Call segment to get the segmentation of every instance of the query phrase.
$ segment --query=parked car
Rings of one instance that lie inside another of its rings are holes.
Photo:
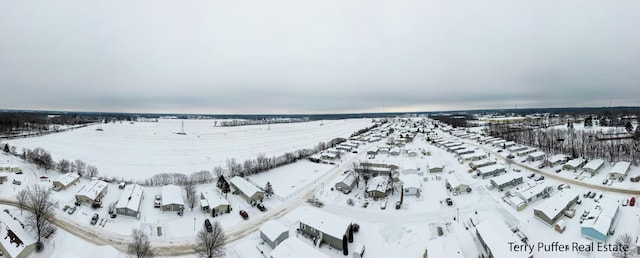
[[[263,212],[266,211],[266,207],[261,203],[258,203],[256,206],[259,210]]]
[[[561,171],[561,169],[559,169],[555,170],[556,173],[560,173]]]
[[[17,180],[14,179],[12,183],[16,185],[21,185],[21,181]]]
[[[596,195],[596,192],[591,192],[591,195],[590,193],[589,198],[593,199]]]
[[[448,206],[452,206],[453,204],[452,199],[450,198],[446,198],[446,202]]]
[[[528,178],[532,178],[535,177],[535,173],[533,173],[529,175]]]
[[[381,204],[380,208],[384,210],[385,208],[386,210],[387,200],[384,200]]]
[[[67,210],[67,212],[69,215],[73,214],[76,210],[77,207],[75,206],[71,207]]]
[[[629,204],[629,206],[634,206],[635,204],[635,199],[636,201],[635,197],[631,197]]]
[[[213,230],[211,222],[210,223],[209,219],[205,219],[204,223],[205,229],[206,227],[207,232],[212,232]]]
[[[559,184],[557,188],[558,190],[562,190],[564,186],[564,184]]]
[[[23,174],[22,170],[19,170],[14,173],[16,174]]]
[[[402,204],[400,201],[397,201],[395,207],[396,209],[400,209]]]
[[[92,218],[91,221],[91,225],[95,225],[97,223],[99,216],[97,213],[95,213]]]
[[[161,205],[161,195],[155,195],[154,206],[155,208],[159,208]]]
[[[512,159],[516,157],[515,156],[511,154],[510,153],[507,157],[508,159]]]
[[[589,198],[589,197],[591,193],[591,191],[586,192],[583,196],[585,198]]]
[[[627,198],[626,197],[622,203],[622,206],[627,206],[629,203],[629,199]]]
[[[516,172],[521,172],[521,169],[515,168],[513,168],[513,171]]]
[[[535,179],[536,181],[540,181],[545,179],[544,176],[541,175],[539,178]]]
[[[239,213],[242,218],[246,220],[248,220],[249,216],[247,212],[244,210],[240,210]]]
[[[602,183],[604,185],[605,185],[610,181],[608,179],[604,179]]]
[[[503,151],[504,150],[501,149],[497,150],[498,153],[503,152]]]

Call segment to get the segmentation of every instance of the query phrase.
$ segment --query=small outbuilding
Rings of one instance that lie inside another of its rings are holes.
[[[275,248],[281,243],[289,237],[289,229],[283,225],[279,222],[274,220],[269,220],[263,224],[260,228],[260,238],[268,245],[272,248]]]

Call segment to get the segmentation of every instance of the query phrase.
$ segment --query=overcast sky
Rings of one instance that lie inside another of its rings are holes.
[[[398,111],[402,112],[525,107],[599,106],[640,104],[640,0],[609,1],[515,1],[511,0],[463,1],[289,0],[192,1],[164,0],[142,1],[120,0],[98,1],[72,0],[46,1],[22,0],[0,0],[0,108],[93,111],[183,113],[333,113]]]

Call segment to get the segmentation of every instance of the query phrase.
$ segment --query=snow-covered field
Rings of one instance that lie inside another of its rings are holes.
[[[102,124],[103,131],[96,131],[97,125],[67,132],[38,137],[19,139],[8,141],[11,146],[17,146],[19,150],[26,148],[42,147],[51,153],[55,161],[62,159],[73,160],[79,159],[98,167],[100,175],[129,179],[145,179],[153,175],[166,172],[189,173],[204,170],[210,170],[219,165],[224,166],[227,159],[234,158],[240,162],[246,159],[253,159],[262,153],[269,157],[304,148],[311,148],[321,141],[328,141],[337,137],[349,137],[351,133],[371,125],[371,119],[348,119],[344,120],[330,120],[299,123],[231,127],[214,127],[215,120],[161,120],[157,122],[119,123]],[[181,124],[184,121],[185,135],[175,134],[181,131]]]

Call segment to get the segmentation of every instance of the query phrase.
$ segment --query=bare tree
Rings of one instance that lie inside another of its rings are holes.
[[[85,162],[79,159],[77,159],[73,164],[73,171],[79,175],[80,176],[82,176],[85,172],[87,166]]]
[[[51,199],[51,189],[37,184],[32,186],[28,186],[25,188],[26,194],[26,203],[25,207],[31,212],[27,217],[27,223],[32,229],[36,231],[37,237],[37,241],[36,250],[41,250],[43,246],[41,239],[54,231],[53,225],[50,224],[49,220],[53,217],[55,205]]]
[[[224,239],[225,235],[223,230],[219,222],[215,221],[212,226],[213,226],[212,232],[208,232],[204,229],[201,229],[198,233],[196,239],[195,247],[195,251],[198,253],[199,257],[208,258],[220,257],[224,256],[225,246]]]
[[[626,233],[621,235],[615,240],[614,245],[620,247],[619,249],[612,252],[612,256],[616,258],[626,258],[633,257],[633,252],[634,248],[631,248],[636,245],[634,239],[630,234]]]
[[[271,196],[275,193],[274,192],[273,188],[270,182],[267,182],[265,186],[264,191],[267,196]]]
[[[195,186],[192,180],[187,180],[183,186],[184,190],[185,189],[187,196],[187,200],[190,206],[192,212],[193,211],[196,201],[196,193]]]
[[[152,257],[155,255],[151,249],[149,237],[141,230],[137,229],[133,229],[131,235],[133,239],[127,246],[128,252],[138,258]]]
[[[26,208],[28,195],[27,191],[25,189],[21,189],[16,195],[17,203],[21,211],[21,215],[24,208]]]
[[[61,159],[57,164],[57,169],[62,173],[66,173],[70,172],[71,164],[68,160],[64,159]]]
[[[88,165],[87,168],[86,172],[86,176],[89,178],[96,177],[98,174],[98,168],[92,165]]]

